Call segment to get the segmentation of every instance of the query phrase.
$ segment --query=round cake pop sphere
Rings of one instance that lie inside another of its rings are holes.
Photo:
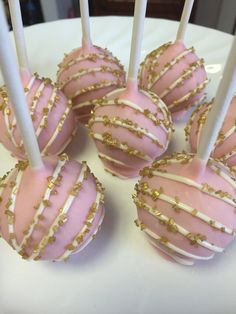
[[[123,67],[117,58],[112,55],[107,49],[103,49],[99,47],[93,46],[89,49],[81,48],[75,49],[65,57],[61,64],[59,64],[59,69],[57,74],[58,78],[58,85],[68,98],[72,100],[73,106],[80,121],[86,124],[89,119],[91,110],[93,109],[94,103],[97,99],[102,97],[109,92],[117,88],[124,86],[125,80],[125,73]]]
[[[156,158],[164,153],[168,146],[172,129],[172,123],[170,115],[165,105],[155,94],[133,89],[131,93],[128,89],[119,89],[110,93],[100,101],[99,105],[95,107],[94,112],[89,122],[92,137],[95,141],[99,154],[98,155],[103,162],[105,169],[113,174],[122,178],[133,177],[137,176],[140,169],[149,164]]]
[[[215,253],[223,252],[235,235],[236,227],[235,211],[236,205],[236,182],[231,178],[232,174],[227,167],[213,159],[210,159],[205,170],[198,175],[194,175],[195,171],[195,166],[198,167],[198,160],[194,159],[194,154],[179,153],[165,158],[159,161],[154,161],[152,165],[143,169],[140,173],[142,178],[135,187],[136,192],[133,197],[138,210],[138,219],[136,223],[145,232],[152,243],[163,252],[179,262],[185,264],[191,264],[198,260],[208,260],[214,257]]]
[[[213,151],[211,155],[216,158],[230,166],[236,166],[236,96],[234,96],[232,100],[223,124],[217,140]],[[205,104],[196,109],[193,113],[185,129],[186,139],[189,140],[192,152],[196,152],[199,142],[201,135],[201,133],[207,117],[212,107],[212,103],[205,103]]]
[[[63,93],[54,86],[49,79],[40,79],[37,74],[31,75],[22,70],[21,75],[27,101],[33,122],[40,150],[43,155],[56,155],[62,152],[70,142],[77,129],[77,125],[75,115],[72,109],[71,102],[67,100]],[[22,159],[26,158],[25,154],[23,142],[11,104],[9,101],[6,89],[3,86],[0,90],[0,142],[17,157]]]
[[[188,108],[198,104],[206,97],[204,91],[208,81],[204,67],[204,60],[197,57],[193,48],[186,48],[183,42],[177,41],[178,42],[165,44],[148,54],[140,66],[139,77],[139,83],[141,88],[153,91],[155,93],[163,100],[172,114],[173,119],[180,119],[185,113]]]
[[[95,236],[102,222],[104,214],[103,200],[104,201],[103,189],[101,185],[90,171],[85,162],[81,164],[76,161],[69,161],[64,154],[60,158],[50,157],[45,157],[43,160],[45,166],[42,170],[33,169],[24,161],[20,161],[0,182],[1,189],[0,222],[2,236],[24,259],[35,260],[53,260],[58,261],[67,259],[70,255],[83,249]]]

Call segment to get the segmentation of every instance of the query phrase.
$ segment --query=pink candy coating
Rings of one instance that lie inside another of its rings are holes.
[[[236,128],[235,124],[236,120],[236,96],[234,96],[232,100],[223,124],[219,134],[217,142],[211,156],[220,160],[230,166],[236,166]],[[202,130],[208,114],[212,107],[212,104],[205,103],[205,104],[196,109],[193,113],[185,129],[186,136],[189,140],[192,152],[196,152],[199,142],[201,135]]]
[[[35,75],[31,75],[26,72],[21,72],[22,81],[25,91],[27,101],[31,115],[38,140],[39,147],[42,155],[55,155],[62,152],[70,142],[77,129],[76,120],[71,105],[62,92],[52,85],[49,79],[41,79]],[[13,110],[11,104],[9,101],[5,87],[0,90],[0,142],[17,157],[21,159],[26,158],[20,131],[16,122]]]
[[[90,171],[85,162],[81,164],[76,161],[70,161],[64,156],[59,159],[54,157],[48,157],[44,158],[44,168],[35,170],[31,168],[24,162],[19,162],[15,168],[9,172],[7,176],[1,180],[0,224],[2,237],[25,259],[44,260],[63,260],[67,258],[72,254],[84,248],[95,236],[101,224],[104,214],[103,200],[104,201],[103,189],[101,185]]]
[[[199,59],[196,55],[193,48],[187,49],[182,41],[176,41],[178,42],[165,44],[148,54],[140,66],[139,77],[139,83],[141,88],[153,91],[155,93],[163,100],[171,112],[173,119],[177,119],[181,118],[189,107],[196,105],[204,99],[204,90],[207,83],[207,78],[203,59]]]
[[[172,123],[170,115],[165,105],[155,94],[137,90],[134,86],[124,89],[119,89],[112,92],[100,101],[98,106],[95,107],[94,113],[89,122],[89,126],[96,145],[99,152],[99,156],[103,162],[106,170],[123,178],[133,177],[138,176],[139,170],[148,165],[156,158],[164,153],[168,146],[170,138]]]
[[[125,81],[125,73],[122,66],[117,58],[112,55],[108,50],[95,46],[88,48],[79,48],[75,49],[67,55],[66,55],[61,64],[59,64],[59,69],[57,74],[59,86],[68,98],[72,100],[73,106],[79,119],[83,123],[87,123],[90,117],[90,113],[94,106],[93,102],[107,94],[109,92],[124,85]]]
[[[235,180],[231,178],[232,174],[224,165],[212,159],[210,159],[206,168],[201,168],[201,162],[192,154],[185,154],[181,153],[166,157],[160,161],[154,161],[151,167],[144,168],[141,172],[141,179],[136,186],[136,192],[134,199],[138,209],[138,219],[137,223],[148,235],[152,243],[174,259],[184,264],[188,264],[192,263],[196,260],[207,260],[212,258],[216,252],[222,252],[234,238],[236,227],[235,211],[236,203],[236,184]]]

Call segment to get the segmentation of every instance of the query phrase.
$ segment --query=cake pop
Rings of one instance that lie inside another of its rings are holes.
[[[19,161],[16,166],[0,180],[0,221],[1,235],[24,259],[35,260],[51,260],[58,261],[67,259],[70,255],[83,249],[95,236],[101,224],[104,214],[104,208],[103,203],[104,199],[102,186],[90,171],[86,164],[68,160],[67,156],[41,158],[40,152],[32,121],[30,116],[15,59],[10,44],[6,21],[4,17],[2,2],[0,2],[0,41],[5,43],[0,46],[0,63],[9,96],[11,100],[17,123],[22,136],[29,161]]]
[[[138,175],[140,169],[149,164],[156,158],[165,152],[168,146],[172,129],[172,123],[170,115],[167,108],[160,98],[153,93],[142,90],[138,90],[137,81],[137,76],[143,30],[146,5],[146,1],[138,1],[135,5],[135,10],[131,52],[127,88],[119,89],[113,91],[100,100],[95,108],[89,123],[91,136],[95,141],[100,157],[104,164],[105,169],[113,174],[123,178],[133,177]]]
[[[57,75],[59,88],[65,93],[68,98],[72,100],[73,108],[77,115],[80,122],[87,123],[92,109],[97,100],[109,92],[120,87],[124,86],[125,80],[125,73],[123,67],[117,58],[113,56],[111,52],[107,50],[93,45],[90,36],[88,4],[88,0],[80,0],[80,5],[83,37],[82,40],[82,47],[73,50],[68,54],[66,54],[64,59],[59,65],[59,69]]]
[[[68,160],[66,156],[62,155],[61,157],[47,157],[43,159],[43,168],[39,170],[30,167],[26,161],[20,161],[1,181],[1,204],[0,208],[1,226],[1,235],[24,259],[37,260],[64,260],[68,258],[70,254],[77,252],[84,248],[95,236],[100,226],[103,219],[104,213],[103,201],[104,199],[102,186],[90,171],[86,164]]]
[[[178,153],[155,162],[149,167],[145,167],[140,173],[142,178],[136,185],[133,198],[138,210],[138,219],[136,223],[148,236],[153,244],[163,252],[182,264],[191,265],[197,260],[209,260],[218,252],[223,252],[232,240],[236,233],[235,211],[236,207],[236,185],[234,173],[220,162],[209,157],[231,100],[236,83],[236,35],[234,41],[220,85],[217,92],[214,104],[202,131],[207,136],[201,137],[197,154],[183,153]]]
[[[204,65],[204,60],[198,58],[193,47],[191,48],[186,48],[184,42],[184,36],[191,11],[193,3],[193,0],[186,0],[181,20],[176,39],[174,43],[169,42],[154,50],[146,56],[145,60],[140,64],[139,79],[140,87],[152,91],[162,98],[172,114],[173,119],[178,120],[186,113],[187,109],[200,103],[205,99],[205,88],[208,81]]]
[[[23,30],[20,8],[18,0],[9,0],[10,9],[16,43],[22,83],[24,87],[25,94],[33,122],[41,153],[44,155],[51,154],[60,154],[70,142],[72,138],[76,133],[77,127],[75,116],[72,109],[71,101],[68,101],[64,94],[53,84],[50,79],[41,78],[36,74],[31,75],[28,65]],[[21,159],[26,158],[22,139],[19,130],[5,86],[0,89],[0,142],[17,157]]]
[[[218,136],[217,140],[213,148],[211,155],[212,157],[216,158],[230,166],[236,166],[236,128],[235,124],[236,118],[236,96],[234,96],[232,100],[228,111],[221,129]],[[212,103],[205,103],[205,104],[196,109],[191,116],[185,129],[186,138],[189,142],[191,147],[191,151],[195,153],[197,149],[201,135],[203,126],[212,107]]]

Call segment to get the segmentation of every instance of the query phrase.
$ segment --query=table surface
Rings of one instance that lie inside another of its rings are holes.
[[[135,226],[133,222],[136,217],[136,210],[131,198],[136,179],[125,181],[112,177],[104,171],[101,163],[96,154],[95,146],[88,137],[85,129],[81,126],[77,136],[67,150],[70,156],[79,160],[87,160],[91,168],[106,188],[106,215],[102,228],[97,237],[85,250],[71,258],[67,263],[29,262],[22,260],[4,241],[0,241],[0,313],[13,314],[73,314],[138,313],[142,314],[171,313],[236,313],[236,281],[234,275],[236,271],[236,243],[232,244],[224,254],[218,255],[213,261],[200,263],[193,267],[186,267],[164,260],[146,240],[144,236]],[[80,45],[81,29],[78,18],[32,26],[25,30],[31,69],[38,72],[43,76],[48,76],[55,80],[56,67],[65,53]],[[194,45],[199,56],[204,57],[211,82],[208,88],[208,100],[214,95],[231,42],[232,36],[207,28],[189,25],[186,37],[186,46]],[[120,59],[127,69],[132,25],[132,19],[128,17],[100,17],[91,19],[92,36],[95,44],[108,48]],[[171,21],[155,19],[146,19],[145,30],[142,51],[142,59],[150,51],[163,43],[174,39],[178,24]],[[170,145],[169,151],[188,149],[183,133],[184,122],[178,124]],[[0,146],[0,176],[11,168],[15,161],[4,148]]]

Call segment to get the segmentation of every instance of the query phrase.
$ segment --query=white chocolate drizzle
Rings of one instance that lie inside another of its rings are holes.
[[[110,156],[107,155],[100,152],[99,151],[98,156],[99,158],[104,159],[110,162],[123,166],[127,167],[128,166],[124,163],[120,161],[110,157]]]
[[[220,160],[224,161],[230,158],[235,156],[236,152],[236,147],[234,147],[231,151],[225,154],[220,157]]]
[[[100,67],[92,68],[78,70],[76,73],[66,78],[66,80],[60,82],[59,84],[59,88],[61,89],[66,88],[64,87],[72,81],[73,81],[81,79],[82,76],[91,74],[94,75],[97,73],[109,73],[114,74],[115,77],[120,77],[123,75],[123,71],[121,70],[114,69],[110,67],[106,66],[102,66]]]
[[[218,164],[222,167],[220,168],[216,166],[211,162],[209,165],[210,168],[221,177],[226,181],[236,190],[236,183],[235,179],[231,178],[234,176],[233,173],[229,173],[232,169],[228,169],[224,164],[219,161],[218,160]],[[220,171],[223,169],[228,172],[228,174],[224,173],[224,171]]]
[[[103,60],[112,64],[116,64],[116,65],[120,66],[119,63],[118,59],[114,58],[116,57],[111,56],[108,54],[102,54],[96,53],[98,54],[93,53],[92,54],[82,55],[76,58],[71,59],[70,61],[66,63],[66,58],[58,65],[59,69],[57,76],[59,77],[64,70],[67,70],[72,66],[80,62],[85,61],[90,61],[94,62],[98,59]]]
[[[71,135],[61,148],[58,153],[59,154],[61,154],[69,144],[72,140],[76,134],[78,129],[78,128],[77,124],[74,129],[71,134]]]
[[[201,107],[196,109],[192,114],[185,128],[186,141],[187,139],[188,141],[191,130],[193,124],[196,119],[197,126],[196,131],[195,136],[196,134],[196,147],[200,146],[199,145],[200,136],[202,132],[203,125],[205,124],[205,121],[212,107],[212,100],[210,103],[206,104],[204,109],[200,114]],[[236,131],[236,125],[232,125],[230,129],[224,133],[220,131],[217,139],[214,145],[214,148],[212,152],[212,156],[216,152],[217,148],[230,138]],[[236,154],[236,148],[235,146],[232,150],[219,157],[218,158],[222,161],[226,161],[230,158]],[[197,118],[198,113],[199,117]]]
[[[145,68],[148,70],[153,70],[158,64],[158,60],[159,58],[166,50],[171,44],[171,42],[167,42],[169,43],[164,44],[156,49],[152,51],[147,55],[145,59],[140,65],[138,76],[139,81],[141,82],[141,86],[142,88],[144,87],[142,83],[143,83],[142,81],[144,76],[144,72]],[[152,79],[151,78],[149,74],[148,76],[148,80]]]
[[[91,128],[91,125],[97,122],[98,123],[104,123],[108,125],[119,126],[125,128],[129,130],[134,134],[135,134],[139,137],[141,137],[143,135],[147,137],[153,141],[153,143],[157,145],[162,148],[164,147],[164,145],[160,143],[159,139],[153,134],[148,131],[148,130],[141,127],[139,127],[137,123],[133,123],[130,119],[129,121],[123,120],[122,119],[118,117],[114,117],[110,118],[106,116],[94,116],[90,119],[89,124]]]
[[[55,105],[57,94],[57,88],[53,88],[52,91],[52,93],[48,102],[47,103],[47,108],[45,108],[46,114],[43,114],[40,121],[39,120],[39,124],[36,130],[35,129],[35,133],[36,135],[38,139],[42,131],[45,127],[44,122],[45,124],[45,119],[47,122],[48,118],[48,117],[52,109]],[[21,140],[20,147],[24,146],[23,145],[23,140]],[[32,115],[33,113],[35,111],[32,111]]]
[[[72,254],[73,254],[77,253],[81,251],[94,239],[101,227],[101,225],[103,221],[105,215],[105,211],[103,208],[102,213],[102,214],[99,220],[99,222],[97,227],[94,232],[87,240],[88,241],[84,241],[84,243],[77,249],[79,250],[75,250]]]
[[[38,99],[39,99],[38,97],[42,96],[42,93],[45,87],[45,82],[42,80],[38,88],[35,93],[32,103],[31,103],[29,108],[32,115],[34,114],[36,108],[38,103]]]
[[[44,211],[46,207],[45,206],[45,200],[48,201],[53,191],[51,185],[49,188],[48,186],[42,198],[42,202],[38,205],[35,207],[38,207],[32,221],[33,222],[26,231],[19,248],[20,249],[24,248],[27,242],[30,238],[36,226],[39,222],[40,218]],[[51,182],[57,182],[58,178],[61,176],[61,172],[66,162],[66,160],[59,160],[55,169],[50,179]]]
[[[23,171],[19,170],[18,171],[16,177],[14,186],[13,186],[9,196],[8,203],[6,206],[7,210],[6,209],[5,214],[7,217],[8,226],[9,238],[9,242],[14,249],[18,251],[20,250],[20,247],[19,247],[16,239],[14,226],[15,218],[15,212],[16,200],[19,188],[20,188],[21,181],[23,173]]]
[[[60,121],[56,127],[56,128],[49,141],[45,145],[43,149],[42,150],[42,154],[47,154],[48,149],[52,144],[54,142],[58,135],[61,131],[64,124],[71,110],[71,106],[67,106],[65,111],[64,113],[60,119]]]
[[[161,212],[155,208],[152,207],[146,203],[137,198],[133,200],[136,204],[140,205],[140,208],[146,211],[156,218],[161,222],[168,223],[167,224],[167,226],[173,227],[173,232],[177,232],[182,235],[187,239],[189,239],[188,236],[191,235],[191,232],[187,230],[183,227],[175,222],[173,219],[166,216]],[[193,239],[197,242],[195,243],[214,252],[223,252],[224,250],[223,248],[219,247],[214,244],[210,243],[207,241],[198,237],[197,237]],[[172,223],[168,226],[169,221],[170,222]]]
[[[224,140],[225,140],[230,137],[234,132],[235,134],[236,129],[236,125],[235,125],[231,127],[230,130],[227,131],[224,135]],[[222,140],[218,139],[215,145],[217,145],[221,143],[221,141]]]
[[[80,231],[74,238],[74,239],[71,244],[71,249],[73,246],[73,250],[69,249],[64,250],[66,251],[56,260],[63,260],[67,258],[68,258],[71,253],[71,252],[76,250],[78,253],[78,248],[80,251],[80,244],[84,244],[84,248],[87,244],[81,239],[83,239],[83,235],[86,234],[86,233],[88,229],[88,225],[92,225],[96,216],[96,214],[100,205],[102,195],[98,190],[97,192],[95,202],[94,201],[95,206],[93,215],[91,215],[90,219],[87,220],[87,224],[84,225]],[[77,240],[80,239],[79,241]],[[81,249],[83,248],[82,246]]]
[[[142,108],[135,103],[129,100],[125,99],[115,98],[114,100],[110,100],[102,99],[101,107],[102,106],[113,106],[120,105],[122,108],[122,106],[126,106],[133,109],[138,112],[145,114],[145,117],[150,119],[155,125],[159,125],[164,131],[168,131],[168,128],[164,125],[165,120],[157,119],[155,115],[150,111]]]
[[[49,244],[49,239],[53,237],[56,232],[55,233],[55,229],[58,226],[62,216],[66,216],[72,205],[74,201],[77,197],[77,194],[73,193],[74,194],[69,194],[69,195],[59,213],[51,225],[49,230],[47,234],[43,237],[37,246],[37,250],[34,251],[29,257],[29,259],[34,259],[38,257],[42,252]],[[75,184],[75,186],[81,186],[80,189],[81,189],[85,174],[86,170],[88,169],[86,164],[84,163],[83,162],[82,168]]]
[[[186,94],[180,98],[174,101],[174,102],[167,107],[170,109],[171,109],[177,106],[183,102],[188,100],[193,97],[197,94],[201,92],[206,86],[209,81],[208,79],[205,79],[203,83],[199,84],[196,85],[198,86],[194,89],[190,91]]]
[[[156,241],[146,234],[147,237],[150,243],[160,251],[164,253],[165,255],[169,256],[173,259],[180,264],[187,266],[191,266],[194,265],[194,260],[192,259],[187,258],[183,256],[180,256],[180,254],[178,254],[172,251],[166,247],[162,245]]]
[[[82,102],[75,105],[73,105],[73,109],[80,109],[84,107],[94,106],[96,104],[96,100],[98,99],[94,99],[94,100]],[[85,114],[88,115],[90,114]]]
[[[202,59],[200,59],[192,64],[186,69],[185,69],[180,77],[176,80],[167,88],[160,94],[160,97],[163,98],[169,94],[170,92],[174,90],[174,88],[178,87],[183,85],[185,80],[187,80],[191,78],[193,74],[193,72],[203,66],[204,63]]]
[[[113,176],[117,177],[121,179],[125,179],[130,178],[123,175],[120,174],[114,170],[109,169],[111,168],[105,167],[104,166],[104,170],[109,173]]]
[[[47,123],[48,117],[53,107],[54,107],[58,97],[57,93],[58,89],[54,87],[51,94],[50,98],[47,103],[47,107],[45,108],[38,126],[36,130],[36,136],[39,137],[41,133],[45,128],[47,126],[43,123]],[[3,111],[3,115],[5,120],[6,129],[7,129],[9,139],[16,148],[23,151],[23,142],[21,138],[19,145],[17,143],[14,136],[13,137],[14,128],[16,125],[16,120],[14,115],[13,120],[10,124],[10,113],[9,108],[5,107]],[[58,134],[61,130],[64,123],[71,109],[71,103],[69,103],[65,111],[60,120],[60,121],[50,139],[45,145],[44,150],[43,148],[42,154],[47,154],[47,151],[56,138]],[[30,111],[33,120],[35,110],[39,100],[38,100],[42,93],[46,85],[45,80],[43,79],[35,92],[32,103],[30,105]],[[25,95],[27,96],[31,89],[37,77],[35,74],[31,78],[28,84],[25,88]],[[72,137],[71,136],[60,151],[63,151],[67,143],[71,141]]]
[[[49,100],[46,109],[45,107],[46,114],[44,115],[42,115],[41,122],[40,120],[39,125],[37,129],[36,130],[36,135],[38,138],[41,133],[43,128],[44,128],[45,119],[45,117],[47,121],[47,119],[52,110],[52,109],[55,105],[56,104],[57,96],[58,89],[54,87],[52,90],[52,93]]]
[[[177,203],[175,198],[158,191],[158,199],[162,200],[170,204],[178,207],[178,209],[182,209],[184,211],[205,222],[212,227],[230,235],[236,235],[236,231],[229,228],[223,224],[216,220],[211,219],[210,217],[205,214],[186,204],[179,201]],[[152,195],[153,190],[150,188],[145,188],[144,192],[138,185],[137,187],[137,192],[141,192],[142,194],[147,195],[152,197],[153,193]]]
[[[150,162],[151,161],[154,159],[144,153],[137,150],[138,149],[130,148],[133,150],[131,151],[129,146],[125,143],[118,142],[118,140],[114,140],[116,141],[116,145],[113,145],[111,141],[109,139],[109,142],[104,142],[104,136],[98,133],[93,133],[91,134],[94,139],[102,142],[102,143],[115,148],[119,149],[124,152],[142,159]]]
[[[219,193],[210,186],[207,184],[200,184],[195,181],[183,176],[181,176],[167,172],[155,171],[155,170],[150,173],[155,176],[165,178],[170,180],[185,184],[186,185],[193,187],[211,196],[219,199],[233,206],[234,207],[236,207],[236,200],[232,199],[232,198],[228,193],[222,197],[219,194]]]
[[[208,166],[216,173],[225,180],[231,185],[233,189],[236,189],[236,181],[231,178],[234,177],[234,173],[233,173],[231,168],[228,167],[224,164],[218,160],[214,160],[212,157],[208,162]],[[173,156],[172,158],[168,160],[169,165],[170,164],[173,164],[180,163],[182,159],[176,158]],[[191,156],[188,160],[189,162],[194,159],[193,158],[194,154],[189,154],[187,155]],[[182,154],[178,154],[183,160],[184,161],[183,155],[184,155],[184,153]],[[227,172],[227,174],[220,170],[222,170],[222,169]]]
[[[187,257],[191,259],[204,260],[209,260],[213,258],[214,256],[214,254],[213,254],[209,256],[201,256],[190,253],[178,247],[172,243],[168,241],[168,239],[164,237],[160,236],[149,229],[145,226],[144,225],[143,231],[154,240],[155,240],[154,243],[156,242],[166,247],[172,251],[170,252],[174,252],[183,256]]]
[[[79,96],[88,92],[97,90],[98,89],[109,87],[116,86],[121,86],[122,84],[120,80],[109,81],[107,80],[103,80],[98,83],[87,86],[84,88],[79,89],[72,95],[70,97],[72,100],[78,96]]]
[[[31,88],[32,88],[34,83],[36,79],[36,77],[37,76],[33,75],[28,83],[24,89],[25,89],[25,97],[27,97],[29,93]],[[17,123],[15,116],[13,116],[13,120],[11,124],[11,125],[13,129],[16,125],[16,121]],[[11,135],[12,137],[14,136],[12,135]],[[10,121],[9,122],[10,124]]]
[[[168,63],[163,67],[163,69],[154,76],[153,77],[150,73],[148,76],[148,83],[147,87],[148,89],[152,89],[153,87],[160,78],[166,73],[176,64],[188,54],[193,52],[193,48],[188,48],[190,49],[187,49],[182,52]],[[146,62],[150,61],[151,62],[155,60],[155,59],[151,58],[147,58]],[[156,58],[156,64],[158,62]],[[154,64],[151,66],[155,66]]]

